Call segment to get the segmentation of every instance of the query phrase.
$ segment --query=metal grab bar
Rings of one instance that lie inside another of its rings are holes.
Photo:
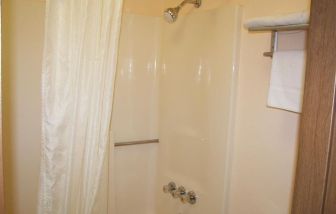
[[[159,139],[150,139],[148,140],[131,141],[119,142],[114,143],[114,146],[117,147],[126,146],[137,145],[148,144],[159,143]]]

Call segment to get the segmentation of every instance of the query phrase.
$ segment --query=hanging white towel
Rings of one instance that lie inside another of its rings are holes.
[[[274,53],[273,57],[270,86],[268,100],[268,106],[283,109],[290,111],[297,112],[301,112],[303,89],[304,84],[305,64],[305,50],[293,50],[291,51],[278,51]]]
[[[244,26],[247,28],[258,27],[267,27],[276,26],[291,25],[308,24],[309,22],[309,14],[308,10],[303,12],[293,13],[283,15],[263,17],[251,19],[245,22]]]

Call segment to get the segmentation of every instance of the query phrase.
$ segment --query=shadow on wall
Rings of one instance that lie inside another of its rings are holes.
[[[2,32],[3,30],[2,39],[2,59],[2,101],[3,115],[2,122],[3,134],[2,138],[3,142],[4,166],[4,172],[5,176],[4,179],[5,203],[6,213],[14,213],[13,203],[14,199],[14,175],[13,146],[12,142],[13,128],[13,121],[11,120],[14,110],[11,106],[13,106],[13,99],[14,95],[11,89],[13,85],[11,81],[13,78],[13,73],[9,71],[11,71],[11,58],[12,52],[11,47],[12,41],[11,34],[13,31],[13,27],[8,20],[11,16],[12,6],[9,1],[4,0],[2,5],[3,9]]]
[[[37,203],[38,181],[39,176],[41,121],[41,64],[43,48],[44,20],[45,2],[38,0],[4,0],[2,5],[3,11],[3,53],[2,57],[3,77],[3,129],[4,163],[5,201],[6,213],[12,214],[31,213],[36,213]]]

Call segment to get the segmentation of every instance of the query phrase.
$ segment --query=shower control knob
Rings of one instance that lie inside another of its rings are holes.
[[[194,204],[197,202],[197,197],[195,192],[194,191],[190,191],[182,197],[181,200],[184,203],[188,203],[193,205]]]
[[[175,198],[181,198],[186,194],[186,190],[183,186],[179,186],[181,187],[178,187],[178,189],[172,192],[172,196]]]
[[[170,182],[169,184],[164,186],[163,188],[163,192],[166,193],[171,193],[172,195],[172,192],[176,190],[176,184],[174,182]]]

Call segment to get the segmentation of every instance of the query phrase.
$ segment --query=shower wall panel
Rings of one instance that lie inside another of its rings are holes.
[[[121,33],[115,95],[112,126],[114,142],[153,139],[158,139],[158,79],[160,40],[161,19],[157,17],[127,14],[123,14]],[[155,192],[157,153],[157,145],[151,144],[149,145],[143,145],[119,147],[115,148],[114,167],[111,171],[115,177],[115,184],[116,208],[117,214],[155,214]]]
[[[175,24],[164,24],[163,29],[162,56],[162,64],[163,68],[160,77],[160,117],[159,178],[157,190],[158,206],[156,213],[161,214],[221,214],[225,213],[227,200],[227,187],[229,183],[231,134],[234,99],[234,93],[236,74],[236,60],[239,36],[240,22],[240,8],[233,5],[225,5],[217,9],[198,12],[184,16],[180,16]],[[199,197],[195,205],[182,204],[179,200],[173,198],[168,194],[162,193],[162,186],[173,180],[178,185],[184,185],[187,190],[194,190]]]

